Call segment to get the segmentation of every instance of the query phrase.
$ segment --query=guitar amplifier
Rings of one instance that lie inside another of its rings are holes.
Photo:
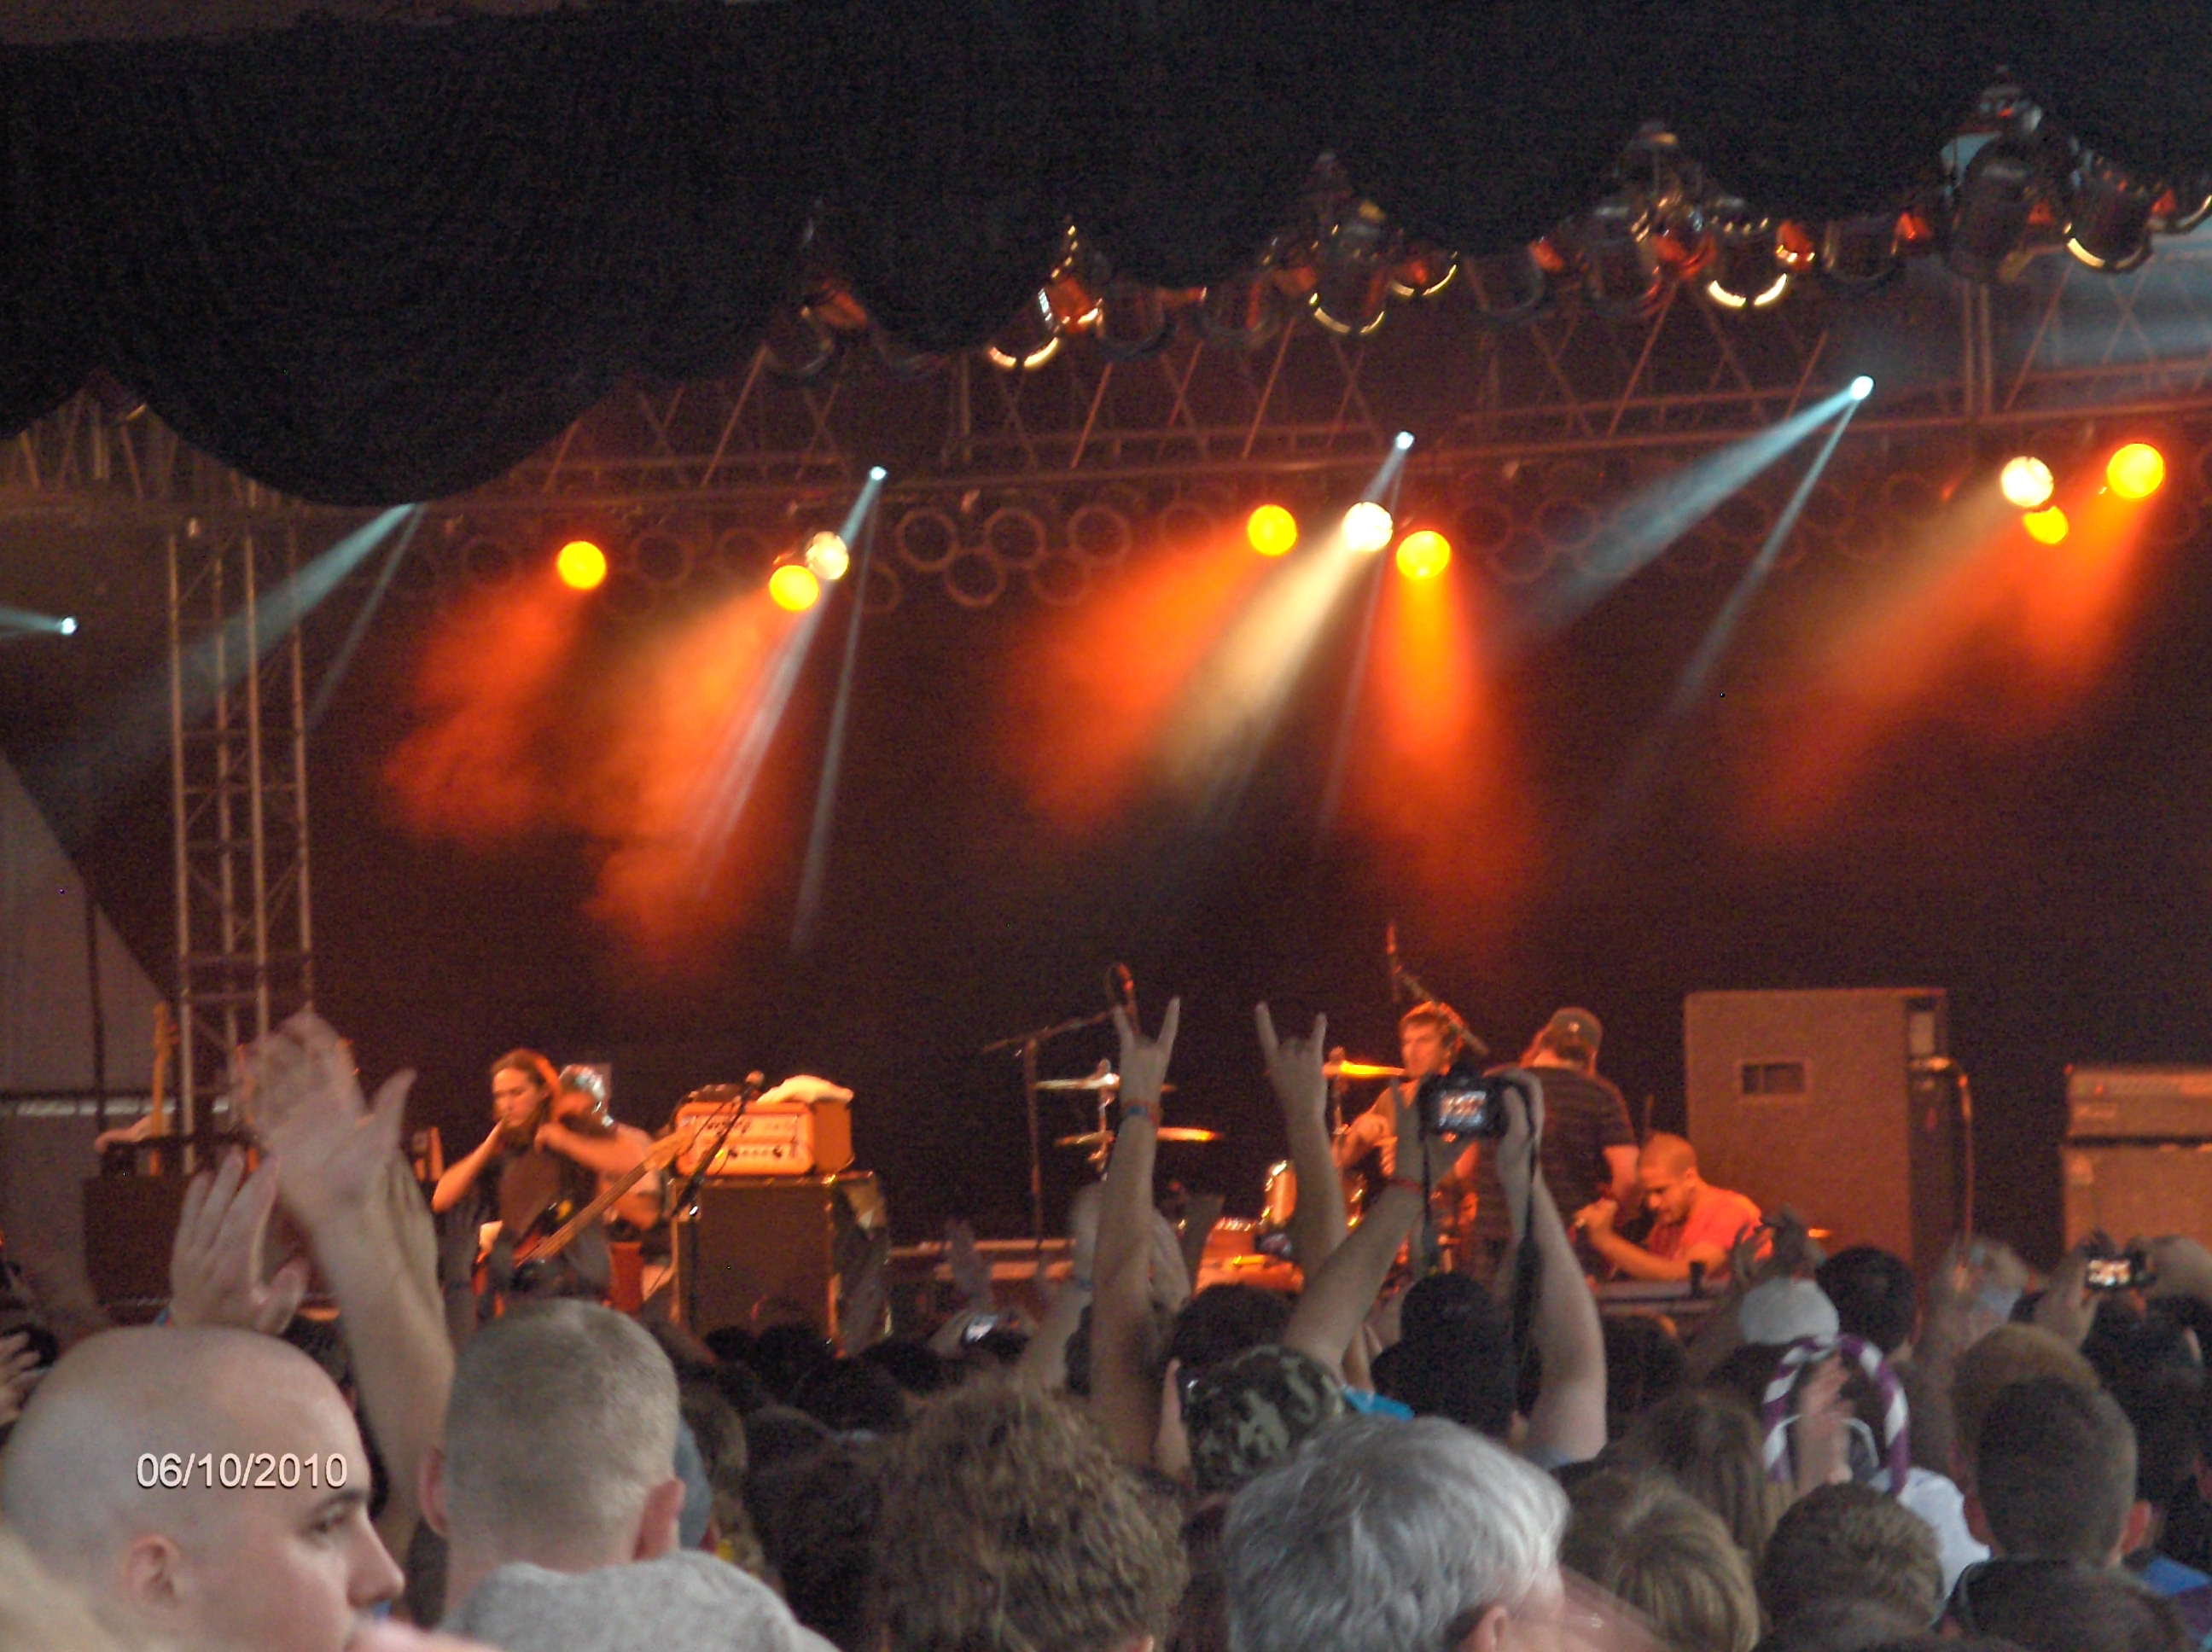
[[[849,1102],[831,1099],[814,1101],[757,1101],[738,1118],[716,1150],[707,1174],[710,1179],[832,1175],[846,1170],[853,1162]],[[697,1170],[700,1153],[713,1141],[728,1119],[729,1100],[697,1091],[676,1110],[672,1127],[690,1138],[677,1161],[677,1170],[686,1176]]]
[[[2212,1140],[2212,1068],[2175,1066],[2084,1066],[2068,1069],[2069,1140]]]

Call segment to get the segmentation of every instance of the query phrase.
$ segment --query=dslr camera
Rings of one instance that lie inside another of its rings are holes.
[[[1472,1057],[1462,1054],[1446,1068],[1422,1080],[1415,1094],[1424,1137],[1449,1143],[1500,1138],[1506,1133],[1509,1120],[1504,1100],[1511,1081],[1504,1075],[1486,1074],[1477,1068]]]

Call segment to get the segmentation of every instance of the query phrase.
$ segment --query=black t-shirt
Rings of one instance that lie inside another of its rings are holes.
[[[1609,1080],[1571,1068],[1543,1066],[1531,1070],[1541,1079],[1545,1119],[1540,1156],[1543,1175],[1564,1223],[1607,1192],[1613,1181],[1605,1148],[1638,1145],[1623,1096]],[[1482,1237],[1509,1238],[1511,1219],[1493,1160],[1495,1143],[1485,1143],[1474,1181],[1478,1201],[1474,1231]]]

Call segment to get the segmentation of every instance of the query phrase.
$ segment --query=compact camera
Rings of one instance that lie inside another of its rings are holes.
[[[1468,1057],[1462,1056],[1445,1069],[1422,1080],[1415,1095],[1425,1137],[1448,1142],[1499,1138],[1505,1133],[1509,1120],[1504,1100],[1510,1083],[1504,1076],[1483,1074]]]
[[[2139,1289],[2150,1284],[2155,1274],[2146,1253],[2141,1249],[2131,1249],[2123,1253],[2092,1256],[2087,1260],[2085,1284],[2090,1291],[2110,1292]]]

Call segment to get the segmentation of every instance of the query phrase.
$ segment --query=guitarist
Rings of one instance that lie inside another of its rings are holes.
[[[495,1060],[490,1072],[495,1121],[492,1131],[474,1151],[447,1167],[432,1194],[432,1210],[441,1216],[471,1203],[478,1218],[489,1208],[501,1225],[485,1261],[478,1315],[495,1312],[500,1300],[512,1295],[604,1296],[611,1275],[604,1227],[595,1222],[548,1266],[518,1272],[516,1256],[592,1200],[601,1182],[599,1169],[565,1150],[587,1138],[555,1117],[558,1078],[550,1061],[535,1051],[517,1048]],[[568,1114],[572,1120],[588,1110],[589,1099],[571,1095]]]

